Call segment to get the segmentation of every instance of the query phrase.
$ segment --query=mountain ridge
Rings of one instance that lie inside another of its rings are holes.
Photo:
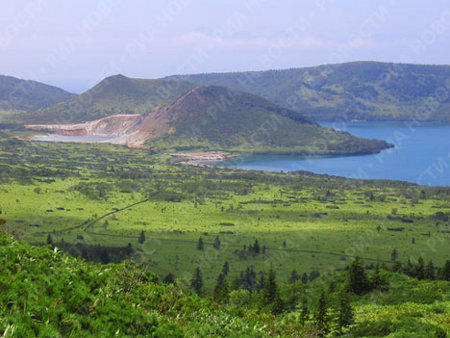
[[[388,63],[368,61],[357,61],[348,63],[322,65],[310,67],[276,70],[222,73],[210,73],[170,76],[166,79],[178,79],[206,85],[223,85],[264,97],[281,106],[297,111],[315,120],[341,121],[358,120],[396,121],[407,120],[417,120],[450,121],[450,95],[442,95],[450,91],[450,65],[421,65]]]
[[[32,112],[41,108],[50,106],[54,104],[68,100],[76,95],[54,86],[31,80],[24,80],[12,76],[0,75],[0,119],[5,120],[9,117],[19,118],[20,119],[32,115]]]

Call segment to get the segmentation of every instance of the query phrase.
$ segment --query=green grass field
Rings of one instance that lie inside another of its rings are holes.
[[[0,209],[10,225],[20,228],[24,239],[32,243],[45,243],[49,233],[57,244],[64,241],[65,245],[83,243],[92,246],[125,247],[131,242],[135,260],[146,264],[163,278],[170,271],[177,277],[189,280],[196,267],[200,266],[204,274],[207,290],[211,291],[225,261],[229,262],[232,276],[252,265],[258,271],[266,271],[272,264],[280,281],[286,281],[294,268],[301,273],[315,271],[323,272],[343,269],[354,256],[362,256],[367,263],[392,262],[391,254],[395,247],[398,254],[397,260],[404,262],[409,258],[414,262],[420,256],[440,267],[449,256],[449,226],[450,188],[422,187],[402,182],[349,180],[316,175],[282,174],[193,167],[173,164],[168,156],[119,146],[29,142],[7,139],[5,132],[0,140],[0,166],[1,172]],[[248,246],[254,244],[256,238],[265,251],[258,254],[248,253]],[[204,239],[204,250],[197,250],[197,242],[200,236]],[[221,243],[219,251],[213,247],[217,235]],[[144,243],[137,242],[143,230],[146,238]]]

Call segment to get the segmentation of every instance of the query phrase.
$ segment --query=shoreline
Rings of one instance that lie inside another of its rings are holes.
[[[197,166],[211,167],[212,165],[205,164],[205,162],[219,162],[226,161],[233,158],[238,157],[244,155],[240,153],[234,153],[223,151],[206,151],[208,152],[184,153],[168,153],[176,163]]]

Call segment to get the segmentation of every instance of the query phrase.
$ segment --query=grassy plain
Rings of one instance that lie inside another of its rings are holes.
[[[133,259],[146,264],[163,278],[170,271],[178,278],[189,280],[197,265],[202,269],[207,291],[211,291],[225,261],[229,261],[231,275],[236,276],[252,264],[256,271],[267,271],[272,264],[280,281],[286,281],[294,268],[300,273],[333,271],[343,269],[354,255],[362,256],[367,263],[392,262],[391,253],[396,248],[398,261],[415,260],[420,256],[440,267],[448,259],[450,188],[424,187],[402,182],[350,180],[334,177],[301,173],[282,174],[194,167],[175,164],[169,156],[148,151],[108,145],[27,142],[8,138],[4,132],[0,142],[0,210],[9,223],[20,228],[26,241],[37,244],[45,243],[49,233],[55,243],[98,245],[113,247],[125,247],[130,243],[135,251]],[[242,248],[254,244],[256,238],[266,253],[252,254]],[[204,239],[204,250],[197,250],[197,242],[200,236]],[[222,243],[219,251],[213,247],[217,235]],[[146,238],[144,243],[137,242],[143,230]]]

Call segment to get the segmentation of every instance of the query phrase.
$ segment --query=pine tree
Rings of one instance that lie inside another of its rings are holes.
[[[299,280],[300,278],[300,276],[295,269],[293,271],[292,269],[291,275],[288,281],[289,284],[291,284]]]
[[[106,247],[102,247],[99,254],[100,254],[100,259],[103,264],[108,264],[110,261],[109,253],[107,248]]]
[[[422,257],[419,257],[418,259],[418,263],[415,270],[416,279],[417,278],[420,280],[424,279],[425,275],[425,270],[424,261]]]
[[[450,281],[450,260],[447,260],[443,267],[440,269],[440,273],[439,275],[440,279],[448,281]]]
[[[301,304],[300,317],[300,321],[302,325],[308,320],[309,316],[309,311],[307,302],[307,298],[305,295],[302,299]]]
[[[380,290],[384,289],[386,283],[385,282],[381,276],[380,271],[380,267],[378,263],[377,263],[375,267],[375,270],[371,279],[371,284],[372,288]]]
[[[204,250],[204,243],[202,237],[200,236],[198,240],[197,246],[197,250],[201,250],[200,251]]]
[[[303,274],[301,278],[303,284],[307,284],[308,282],[308,276],[306,272],[304,273]]]
[[[220,250],[221,244],[219,237],[217,236],[213,245],[213,246],[216,250]]]
[[[197,295],[202,296],[203,294],[203,283],[201,269],[198,267],[197,267],[193,276],[191,280],[191,286],[197,294]]]
[[[263,272],[258,273],[260,274],[259,279],[257,283],[257,291],[260,292],[264,288],[265,284],[265,273]]]
[[[243,280],[242,274],[241,276],[237,276],[233,279],[231,287],[232,290],[239,290],[241,288],[242,284],[242,278]]]
[[[257,239],[256,238],[253,246],[253,250],[255,254],[259,254],[260,252],[260,247]]]
[[[53,247],[54,245],[54,244],[51,234],[49,233],[47,237],[47,238],[46,242],[48,246],[49,245]]]
[[[342,290],[339,294],[338,312],[338,316],[337,321],[340,334],[342,335],[342,329],[353,323],[353,310],[351,306],[348,293],[344,290]]]
[[[164,277],[163,282],[164,283],[169,284],[173,284],[175,281],[175,276],[170,272]]]
[[[328,331],[328,321],[327,308],[327,304],[326,295],[323,289],[319,297],[319,298],[315,315],[315,322],[319,330],[325,335]]]
[[[248,290],[250,292],[254,292],[257,288],[257,283],[256,274],[253,268],[253,266],[251,266],[247,268],[243,279],[243,288]]]
[[[430,280],[434,280],[435,278],[434,266],[431,260],[430,260],[426,266],[424,272],[424,278]]]
[[[227,276],[229,271],[229,265],[228,261],[225,261],[225,262],[222,268],[222,274],[224,274],[224,276]]]
[[[226,274],[225,276],[222,272],[218,277],[216,286],[214,290],[214,299],[219,302],[224,303],[228,302],[229,290],[228,283],[226,279]]]
[[[351,291],[356,294],[361,294],[370,290],[370,286],[365,270],[363,263],[357,256],[354,261],[350,264],[348,276],[349,276],[349,286]]]
[[[143,244],[145,241],[146,240],[144,231],[142,230],[139,237],[138,242],[138,243]]]
[[[267,279],[262,290],[263,305],[268,305],[274,302],[276,294],[278,290],[278,288],[276,282],[276,276],[274,271],[272,267],[271,267],[268,274]]]
[[[398,256],[397,251],[395,248],[394,248],[391,254],[391,260],[395,262],[397,259],[397,254]]]

